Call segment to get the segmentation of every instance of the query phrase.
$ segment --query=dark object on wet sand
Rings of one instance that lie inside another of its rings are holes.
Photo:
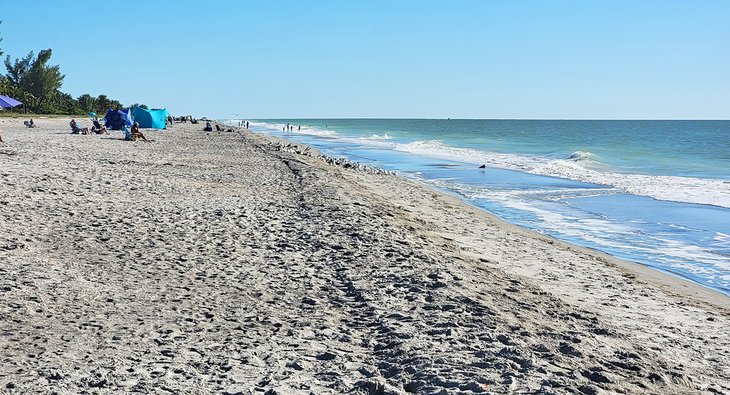
[[[481,169],[485,169],[486,168],[486,164],[484,164],[478,167]]]

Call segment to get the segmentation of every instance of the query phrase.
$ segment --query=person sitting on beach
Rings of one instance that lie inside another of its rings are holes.
[[[138,138],[144,141],[149,142],[149,141],[140,131],[138,122],[134,122],[131,129],[131,140],[135,142]]]
[[[106,126],[100,124],[100,122],[96,119],[93,120],[93,125],[91,129],[91,131],[97,134],[108,134],[108,130],[107,130]]]
[[[222,131],[222,127],[221,129],[220,125],[217,124],[215,125],[216,131],[220,132]]]
[[[206,125],[203,130],[206,131],[213,131],[213,129],[210,121],[206,121]]]
[[[24,121],[24,123],[25,127],[30,128],[34,128],[35,126],[33,119],[30,119],[30,121]]]
[[[81,128],[73,118],[70,122],[70,125],[72,130],[71,134],[87,134],[89,133],[89,129],[87,127]]]

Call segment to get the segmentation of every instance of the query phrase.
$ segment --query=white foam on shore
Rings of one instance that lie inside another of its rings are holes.
[[[506,208],[529,214],[535,218],[524,221],[534,224],[533,228],[545,233],[556,235],[569,240],[582,240],[580,244],[592,246],[634,261],[641,261],[654,268],[672,273],[679,273],[702,280],[701,282],[723,289],[730,289],[730,260],[713,249],[723,245],[707,248],[698,246],[688,242],[667,237],[661,234],[650,234],[629,223],[619,223],[599,216],[591,217],[577,211],[573,214],[568,211],[543,206],[534,199],[536,194],[560,194],[560,190],[526,191],[514,191],[491,190],[479,186],[456,183],[450,180],[430,180],[419,178],[424,183],[455,192],[468,200],[487,200]],[[574,194],[591,193],[598,191],[589,189],[569,191]],[[714,239],[724,240],[729,236],[718,232]],[[544,203],[552,200],[540,198]],[[612,190],[603,190],[604,194]]]
[[[292,133],[296,134],[309,135],[321,137],[326,138],[336,138],[340,136],[336,131],[330,130],[322,130],[314,128],[308,127],[302,127],[298,131],[296,125]],[[278,123],[254,122],[250,122],[250,127],[255,129],[262,130],[270,132],[284,132],[284,130],[287,125],[286,123]]]
[[[386,133],[381,134],[383,135],[374,134],[369,137],[365,138],[360,138],[363,140],[388,140],[393,139]]]
[[[650,197],[661,200],[710,205],[730,208],[730,181],[717,179],[673,176],[653,175],[612,171],[602,164],[593,153],[578,150],[564,159],[524,155],[500,153],[468,148],[462,148],[450,146],[438,140],[428,140],[405,143],[394,142],[387,133],[363,138],[348,137],[331,130],[320,130],[308,127],[294,133],[329,138],[336,138],[348,142],[446,160],[450,160],[511,170],[613,187],[630,194]],[[283,124],[272,124],[260,122],[250,124],[264,130],[281,132]]]
[[[477,165],[482,164],[505,169],[521,171],[533,174],[555,177],[618,188],[630,194],[650,197],[661,200],[711,205],[730,208],[730,181],[716,179],[623,173],[600,170],[600,164],[596,163],[592,154],[579,152],[572,155],[567,159],[556,159],[490,152],[472,149],[448,146],[438,141],[418,141],[406,144],[395,144],[393,149],[398,151],[433,157],[470,163]]]

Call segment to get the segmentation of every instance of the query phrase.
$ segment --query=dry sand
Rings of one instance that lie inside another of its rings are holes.
[[[511,226],[454,198],[391,175],[378,175],[326,163],[314,150],[246,132],[204,133],[201,125],[178,124],[165,133],[145,131],[155,142],[124,142],[118,132],[105,136],[68,135],[68,120],[35,119],[39,129],[22,129],[22,121],[1,119],[0,126],[5,143],[0,145],[0,393],[312,394],[463,394],[478,393],[601,394],[605,393],[658,394],[730,393],[730,306],[728,298],[682,280]]]

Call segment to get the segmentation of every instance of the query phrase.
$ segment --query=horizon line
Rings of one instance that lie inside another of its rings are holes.
[[[267,120],[333,120],[337,119],[360,120],[453,120],[479,120],[522,121],[730,121],[730,118],[428,118],[406,117],[251,117],[246,119]],[[244,119],[245,118],[221,118],[219,119]]]

